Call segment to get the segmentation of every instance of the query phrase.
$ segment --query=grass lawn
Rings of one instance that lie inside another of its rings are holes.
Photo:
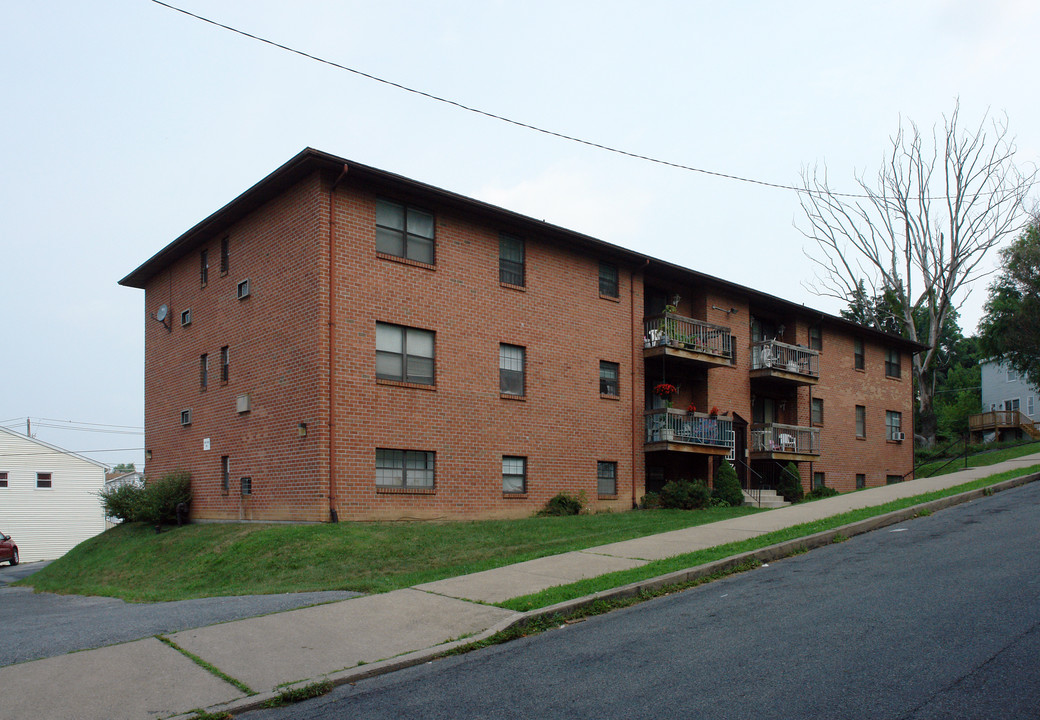
[[[967,462],[968,467],[982,467],[1031,454],[1040,452],[1040,442],[1017,445],[1006,448],[968,455]],[[946,459],[934,461],[921,466],[917,471],[915,477],[922,478],[943,475],[964,469],[965,465],[964,458],[954,460]]]
[[[368,593],[382,592],[531,559],[760,512],[752,508],[717,508],[698,511],[661,510],[512,520],[446,523],[350,523],[298,525],[274,524],[194,524],[156,534],[152,527],[136,524],[118,526],[77,546],[63,557],[18,583],[48,592],[118,597],[133,602],[167,601],[203,597],[326,590],[350,590]]]

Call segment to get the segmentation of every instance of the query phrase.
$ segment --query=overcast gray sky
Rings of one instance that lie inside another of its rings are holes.
[[[0,383],[0,424],[22,428],[28,415],[39,438],[106,462],[143,461],[143,436],[69,429],[89,422],[129,433],[143,425],[143,292],[120,287],[116,282],[192,225],[215,211],[307,145],[400,174],[833,313],[841,307],[804,289],[814,270],[802,254],[807,242],[793,224],[802,215],[796,193],[654,165],[525,130],[407,93],[219,29],[146,0],[35,0],[0,3],[0,203]],[[882,0],[870,3],[804,2],[641,2],[367,1],[171,0],[189,11],[359,70],[530,124],[672,162],[783,184],[798,184],[801,168],[825,162],[833,185],[854,190],[855,173],[875,174],[901,116],[931,129],[960,97],[964,124],[1006,111],[1022,164],[1040,162],[1040,96],[1035,92],[1040,5],[1030,0]],[[963,328],[973,331],[986,293],[980,285],[965,308]]]

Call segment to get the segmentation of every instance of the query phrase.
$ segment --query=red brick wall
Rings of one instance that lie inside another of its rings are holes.
[[[855,489],[856,473],[866,474],[866,487],[885,485],[887,475],[903,475],[913,467],[913,424],[911,355],[903,352],[901,379],[888,378],[885,374],[885,354],[888,346],[864,338],[865,354],[864,371],[854,370],[854,336],[846,330],[825,326],[820,354],[820,382],[812,391],[812,396],[824,400],[824,420],[821,431],[821,459],[813,464],[813,472],[824,472],[826,485],[842,492]],[[886,414],[888,410],[902,412],[902,427],[907,439],[901,443],[886,440]],[[864,405],[866,414],[866,435],[863,440],[856,437],[855,405]]]
[[[647,464],[666,465],[670,476],[706,477],[712,468],[705,456],[690,454],[650,457],[643,454],[645,388],[659,376],[659,365],[643,361],[644,268],[619,264],[620,298],[599,297],[598,258],[555,241],[444,208],[423,206],[436,217],[436,265],[427,266],[376,256],[374,192],[355,185],[348,174],[330,198],[331,177],[309,177],[230,228],[231,273],[220,276],[220,233],[209,239],[210,282],[200,288],[198,249],[181,258],[147,284],[146,308],[171,305],[172,333],[150,319],[146,323],[146,444],[150,477],[178,468],[192,472],[196,518],[328,521],[332,506],[340,519],[421,519],[524,516],[532,513],[558,492],[583,493],[592,508],[624,510],[643,494]],[[857,472],[867,473],[867,485],[884,484],[885,474],[906,472],[912,463],[912,444],[884,441],[885,410],[900,410],[907,435],[911,433],[910,358],[904,353],[902,380],[884,378],[884,348],[867,342],[866,371],[852,370],[852,337],[843,327],[826,327],[818,387],[792,390],[785,422],[808,426],[810,393],[825,400],[821,458],[812,465],[838,490],[853,489]],[[741,293],[710,282],[653,277],[646,284],[684,296],[677,312],[732,328],[737,352],[734,366],[703,369],[669,363],[668,379],[681,385],[677,408],[695,402],[703,412],[714,405],[751,423],[750,320],[759,309]],[[436,333],[435,387],[406,386],[375,379],[375,330],[377,321],[419,328]],[[433,493],[379,492],[375,484],[375,448],[436,452],[436,487]],[[526,281],[523,289],[500,285],[498,271],[499,231],[521,235],[526,243]],[[521,400],[499,394],[498,344],[522,345],[526,351],[526,394]],[[528,492],[518,497],[502,494],[501,456],[526,456]],[[620,399],[603,398],[599,392],[599,360],[620,364]],[[598,497],[596,469],[598,460],[618,463],[617,496]],[[808,344],[809,319],[784,309],[785,342]],[[867,440],[855,439],[855,404],[867,406]],[[210,354],[210,387],[199,391],[199,354]],[[231,380],[220,383],[220,347],[231,347]],[[231,457],[231,490],[220,492],[220,456]],[[249,278],[252,296],[240,302],[234,295],[238,281]],[[235,398],[248,392],[252,411],[236,413]],[[238,478],[252,476],[253,495],[240,496]],[[182,329],[179,312],[192,308],[193,324]],[[182,429],[178,414],[190,407],[193,423]],[[811,479],[809,462],[799,464],[807,488]],[[296,433],[299,422],[308,426],[305,438]],[[330,275],[330,231],[334,248]]]
[[[342,328],[337,345],[336,388],[338,517],[346,519],[528,516],[559,491],[582,492],[594,508],[630,509],[634,483],[641,488],[642,470],[632,453],[633,382],[641,383],[641,367],[633,368],[632,295],[641,308],[641,284],[622,266],[619,301],[598,296],[598,260],[526,234],[526,285],[523,291],[499,284],[499,230],[508,230],[434,207],[436,219],[436,264],[433,268],[377,257],[375,250],[375,195],[347,184],[336,191],[337,226],[345,230],[338,239],[337,268],[343,281],[335,302],[336,326]],[[375,379],[375,322],[387,322],[436,332],[436,388],[394,385]],[[437,488],[434,494],[377,493],[375,482],[375,448],[435,451]],[[501,342],[526,348],[526,392],[522,401],[499,396],[498,351]],[[517,497],[502,494],[502,455],[527,456],[527,494]],[[599,392],[599,360],[620,363],[621,399],[603,399]],[[611,499],[597,497],[597,460],[612,461],[618,464],[618,494]]]
[[[320,447],[322,366],[320,320],[322,278],[320,256],[323,231],[318,211],[323,200],[317,175],[260,209],[225,233],[230,238],[230,272],[224,277],[219,270],[221,233],[208,241],[209,277],[206,287],[201,287],[199,250],[186,255],[148,283],[145,303],[148,314],[164,303],[171,307],[171,333],[152,319],[146,319],[145,443],[152,456],[146,462],[149,479],[180,468],[192,473],[195,517],[235,519],[326,519]],[[224,454],[230,457],[232,487],[226,496],[221,491],[221,458]],[[209,354],[209,381],[206,391],[200,391],[199,354]],[[230,378],[226,384],[220,381],[220,350],[229,346]],[[244,415],[236,412],[236,396],[248,392],[253,409]],[[238,490],[241,476],[251,476],[253,495],[244,498]],[[243,301],[235,296],[238,282],[249,278],[251,295]],[[179,415],[184,408],[192,411],[192,425],[182,428]],[[181,311],[191,308],[193,321],[187,328],[180,325]],[[299,422],[308,424],[308,437],[300,438],[296,430]],[[210,440],[210,450],[202,449],[205,437]]]

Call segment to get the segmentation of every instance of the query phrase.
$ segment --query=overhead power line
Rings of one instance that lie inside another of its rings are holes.
[[[682,170],[777,189],[809,194],[821,194],[807,188],[761,180],[687,165],[621,149],[543,128],[471,106],[368,73],[259,36],[211,19],[159,0],[150,0],[156,4],[214,26],[242,36],[358,76],[479,115],[550,136],[628,157]],[[831,197],[869,198],[864,194],[828,192]]]

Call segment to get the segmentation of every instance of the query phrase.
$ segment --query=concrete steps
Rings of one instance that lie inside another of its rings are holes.
[[[761,502],[756,502],[748,492],[743,491],[745,500],[744,505],[765,508],[777,508],[789,506],[791,504],[784,500],[782,496],[778,495],[776,491],[764,489],[760,491],[761,495]]]

